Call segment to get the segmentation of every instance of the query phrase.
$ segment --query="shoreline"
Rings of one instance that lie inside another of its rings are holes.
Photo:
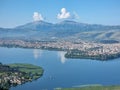
[[[120,90],[120,85],[116,85],[106,86],[101,86],[97,85],[99,86],[95,85],[97,86],[89,86],[81,87],[77,87],[73,88],[75,87],[71,88],[57,88],[54,90]]]
[[[1,76],[0,81],[0,90],[8,90],[12,87],[16,87],[15,86],[24,84],[28,82],[33,82],[31,81],[36,80],[42,76],[44,71],[42,67],[37,66],[30,64],[24,64],[18,63],[5,65],[1,63],[0,64],[0,78]]]
[[[10,47],[19,48],[38,49],[44,50],[57,51],[66,51],[67,53],[65,55],[66,58],[76,58],[80,59],[83,58],[85,59],[106,60],[118,58],[120,57],[120,43],[106,44],[91,42],[87,42],[83,41],[77,42],[63,41],[65,40],[61,41],[38,41],[22,40],[12,40],[6,39],[8,40],[1,40],[0,38],[0,47],[5,47],[12,48]]]
[[[113,60],[119,58],[120,58],[120,52],[115,54],[103,54],[93,55],[89,55],[87,54],[88,52],[77,50],[72,50],[57,48],[49,48],[51,47],[45,48],[41,48],[27,47],[21,47],[17,46],[17,47],[13,45],[14,46],[7,47],[9,46],[1,46],[0,44],[0,47],[11,48],[17,48],[30,49],[38,49],[42,50],[55,51],[64,51],[67,53],[63,56],[66,58],[75,59],[88,59],[95,60],[104,61]],[[76,54],[71,54],[74,53]]]

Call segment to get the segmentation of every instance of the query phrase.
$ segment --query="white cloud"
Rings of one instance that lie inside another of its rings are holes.
[[[44,19],[40,13],[36,12],[34,12],[33,17],[34,21],[39,21],[44,20]]]
[[[70,12],[67,12],[66,8],[62,8],[61,11],[57,16],[58,19],[63,19],[70,18]]]

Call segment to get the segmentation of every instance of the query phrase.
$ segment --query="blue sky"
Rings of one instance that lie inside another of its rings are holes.
[[[66,15],[70,16],[70,17],[66,19],[71,19],[80,22],[93,24],[97,24],[114,25],[120,25],[120,0],[0,0],[0,27],[13,27],[27,23],[33,21],[33,14],[37,15],[37,14],[42,16],[43,20],[54,23],[59,22],[64,19],[56,17],[59,15],[57,14],[61,14],[61,9],[64,8],[66,13]],[[70,18],[71,16],[75,16],[74,18]]]

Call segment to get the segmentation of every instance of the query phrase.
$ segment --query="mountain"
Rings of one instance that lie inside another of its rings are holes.
[[[15,29],[20,29],[29,30],[27,29],[32,30],[45,30],[52,29],[50,28],[54,25],[51,23],[50,23],[42,21],[39,21],[35,22],[27,23],[27,24],[16,27]]]
[[[8,29],[0,28],[0,38],[18,39],[37,40],[70,40],[68,41],[72,40],[73,41],[81,39],[83,40],[92,41],[96,41],[111,40],[115,40],[120,42],[120,26],[112,26],[104,25],[94,24],[80,23],[78,22],[65,20],[65,21],[60,22],[55,24],[46,22],[44,21],[40,21],[28,23],[27,24],[15,27],[16,28]]]
[[[72,30],[70,31],[74,30],[75,32],[75,30],[82,31],[92,31],[96,30],[94,31],[98,30],[102,30],[100,31],[107,30],[120,29],[120,26],[109,26],[105,25],[107,26],[103,25],[95,24],[91,24],[81,23],[74,21],[65,20],[65,21],[60,22],[55,24],[46,22],[45,21],[41,21],[31,22],[24,25],[18,26],[13,29],[31,30]]]

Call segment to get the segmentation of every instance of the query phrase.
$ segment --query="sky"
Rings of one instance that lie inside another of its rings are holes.
[[[42,20],[48,22],[55,23],[59,22],[63,20],[72,20],[83,23],[95,24],[112,25],[120,25],[120,0],[0,0],[0,27],[11,28],[21,25],[31,22],[38,21]]]

